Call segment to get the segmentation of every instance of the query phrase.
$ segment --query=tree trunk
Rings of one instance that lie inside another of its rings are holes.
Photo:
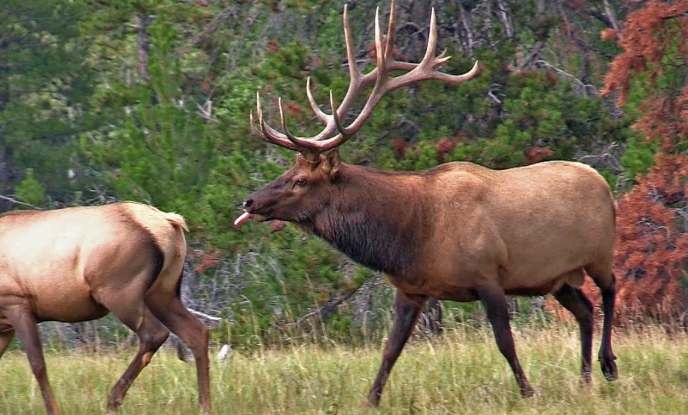
[[[150,80],[149,67],[149,59],[150,47],[147,29],[153,20],[153,16],[148,15],[142,16],[137,14],[136,19],[136,28],[138,31],[137,37],[138,51],[139,74],[143,82],[147,84]]]

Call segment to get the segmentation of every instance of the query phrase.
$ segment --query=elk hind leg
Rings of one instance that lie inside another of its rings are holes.
[[[0,333],[0,359],[4,353],[9,345],[14,336],[15,331],[14,330],[10,328],[5,331],[1,332]]]
[[[47,370],[39,335],[36,318],[27,306],[18,306],[8,309],[6,313],[15,331],[24,345],[25,349],[32,371],[40,386],[46,409],[47,414],[52,415],[59,414],[59,410],[56,403],[47,375]],[[4,333],[2,337],[2,342],[6,343],[3,349],[7,347],[12,337],[12,332]]]
[[[199,403],[202,409],[207,412],[211,411],[209,365],[208,351],[209,329],[195,317],[191,313],[183,304],[177,292],[164,292],[160,286],[152,288],[146,295],[146,304],[159,320],[181,339],[191,350],[194,356],[196,364],[199,394]]]
[[[415,326],[421,311],[427,300],[426,296],[409,296],[401,292],[397,288],[395,300],[395,317],[392,328],[384,349],[382,363],[374,383],[369,392],[367,398],[368,403],[373,406],[378,406],[381,395],[387,379],[392,368],[409,338],[412,331]]]
[[[476,290],[481,301],[485,308],[488,319],[492,325],[493,331],[497,345],[501,353],[507,360],[515,376],[520,389],[520,392],[523,397],[533,397],[534,391],[522,369],[516,353],[513,337],[510,326],[508,303],[504,291],[499,287],[491,287]]]
[[[580,289],[574,288],[565,283],[554,295],[559,303],[573,314],[579,325],[580,333],[582,361],[581,366],[581,375],[583,380],[588,384],[591,380],[591,363],[592,349],[593,327],[593,306],[589,300]]]
[[[601,369],[607,381],[615,381],[618,377],[618,369],[615,361],[616,357],[613,352],[611,342],[613,318],[614,314],[616,293],[615,282],[615,277],[611,270],[611,266],[607,266],[601,267],[592,265],[585,268],[589,276],[593,279],[600,289],[601,293],[603,313],[604,313],[601,345],[598,356],[601,365]]]
[[[108,398],[107,410],[115,410],[121,405],[128,390],[143,368],[148,365],[153,355],[166,340],[169,335],[169,331],[151,312],[144,304],[142,299],[137,302],[116,303],[121,297],[113,304],[104,304],[115,316],[136,333],[139,338],[140,343],[138,352],[124,373],[113,387]]]

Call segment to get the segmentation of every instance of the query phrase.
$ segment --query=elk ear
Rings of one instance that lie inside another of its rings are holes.
[[[323,171],[333,177],[336,175],[341,163],[341,160],[337,149],[334,149],[326,155],[321,156],[321,160],[322,166]]]

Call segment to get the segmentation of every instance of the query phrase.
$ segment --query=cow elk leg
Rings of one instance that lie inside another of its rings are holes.
[[[607,287],[601,289],[604,316],[603,323],[603,332],[600,350],[598,357],[600,361],[602,371],[607,381],[615,381],[618,377],[618,371],[615,361],[616,357],[613,352],[611,343],[612,327],[616,294],[615,285],[615,278],[612,273],[611,282]]]
[[[209,332],[208,328],[189,312],[176,293],[168,293],[157,291],[150,291],[146,297],[146,303],[159,320],[180,338],[192,350],[196,363],[200,406],[204,412],[211,412],[209,365],[208,350]]]
[[[130,304],[120,303],[114,309],[110,308],[110,311],[128,327],[134,331],[139,338],[140,344],[138,352],[124,373],[112,389],[109,395],[107,409],[110,411],[116,410],[121,404],[129,388],[144,367],[148,365],[153,355],[166,340],[170,333],[163,325],[145,306],[142,301],[137,307]]]
[[[480,299],[486,310],[487,316],[492,326],[497,345],[500,351],[509,363],[518,383],[522,397],[529,397],[533,396],[534,392],[525,375],[518,360],[514,342],[510,326],[509,317],[508,305],[504,291],[500,288],[477,289],[476,291]]]
[[[30,309],[24,306],[17,306],[7,310],[7,315],[13,327],[23,344],[33,373],[39,384],[43,397],[48,415],[55,415],[59,414],[59,410],[48,380],[46,366],[36,320]],[[2,339],[8,343],[12,336],[10,331],[10,335],[3,334]]]
[[[579,325],[580,331],[582,360],[581,369],[581,375],[584,382],[590,383],[591,379],[591,363],[592,349],[593,327],[593,307],[591,303],[581,290],[572,288],[571,286],[564,284],[561,289],[554,294],[555,297],[559,303],[573,314]]]
[[[0,359],[6,350],[10,343],[15,333],[13,329],[9,329],[9,330],[1,332],[0,333]]]
[[[397,288],[395,300],[395,317],[392,328],[384,349],[382,363],[374,383],[368,394],[367,400],[369,404],[375,407],[379,404],[380,397],[390,372],[392,368],[409,338],[415,326],[421,311],[428,297],[423,296],[408,296],[401,292]]]

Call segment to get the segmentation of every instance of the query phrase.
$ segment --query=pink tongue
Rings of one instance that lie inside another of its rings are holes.
[[[244,212],[242,215],[237,218],[234,222],[234,226],[239,226],[250,218],[250,214],[248,212]]]

